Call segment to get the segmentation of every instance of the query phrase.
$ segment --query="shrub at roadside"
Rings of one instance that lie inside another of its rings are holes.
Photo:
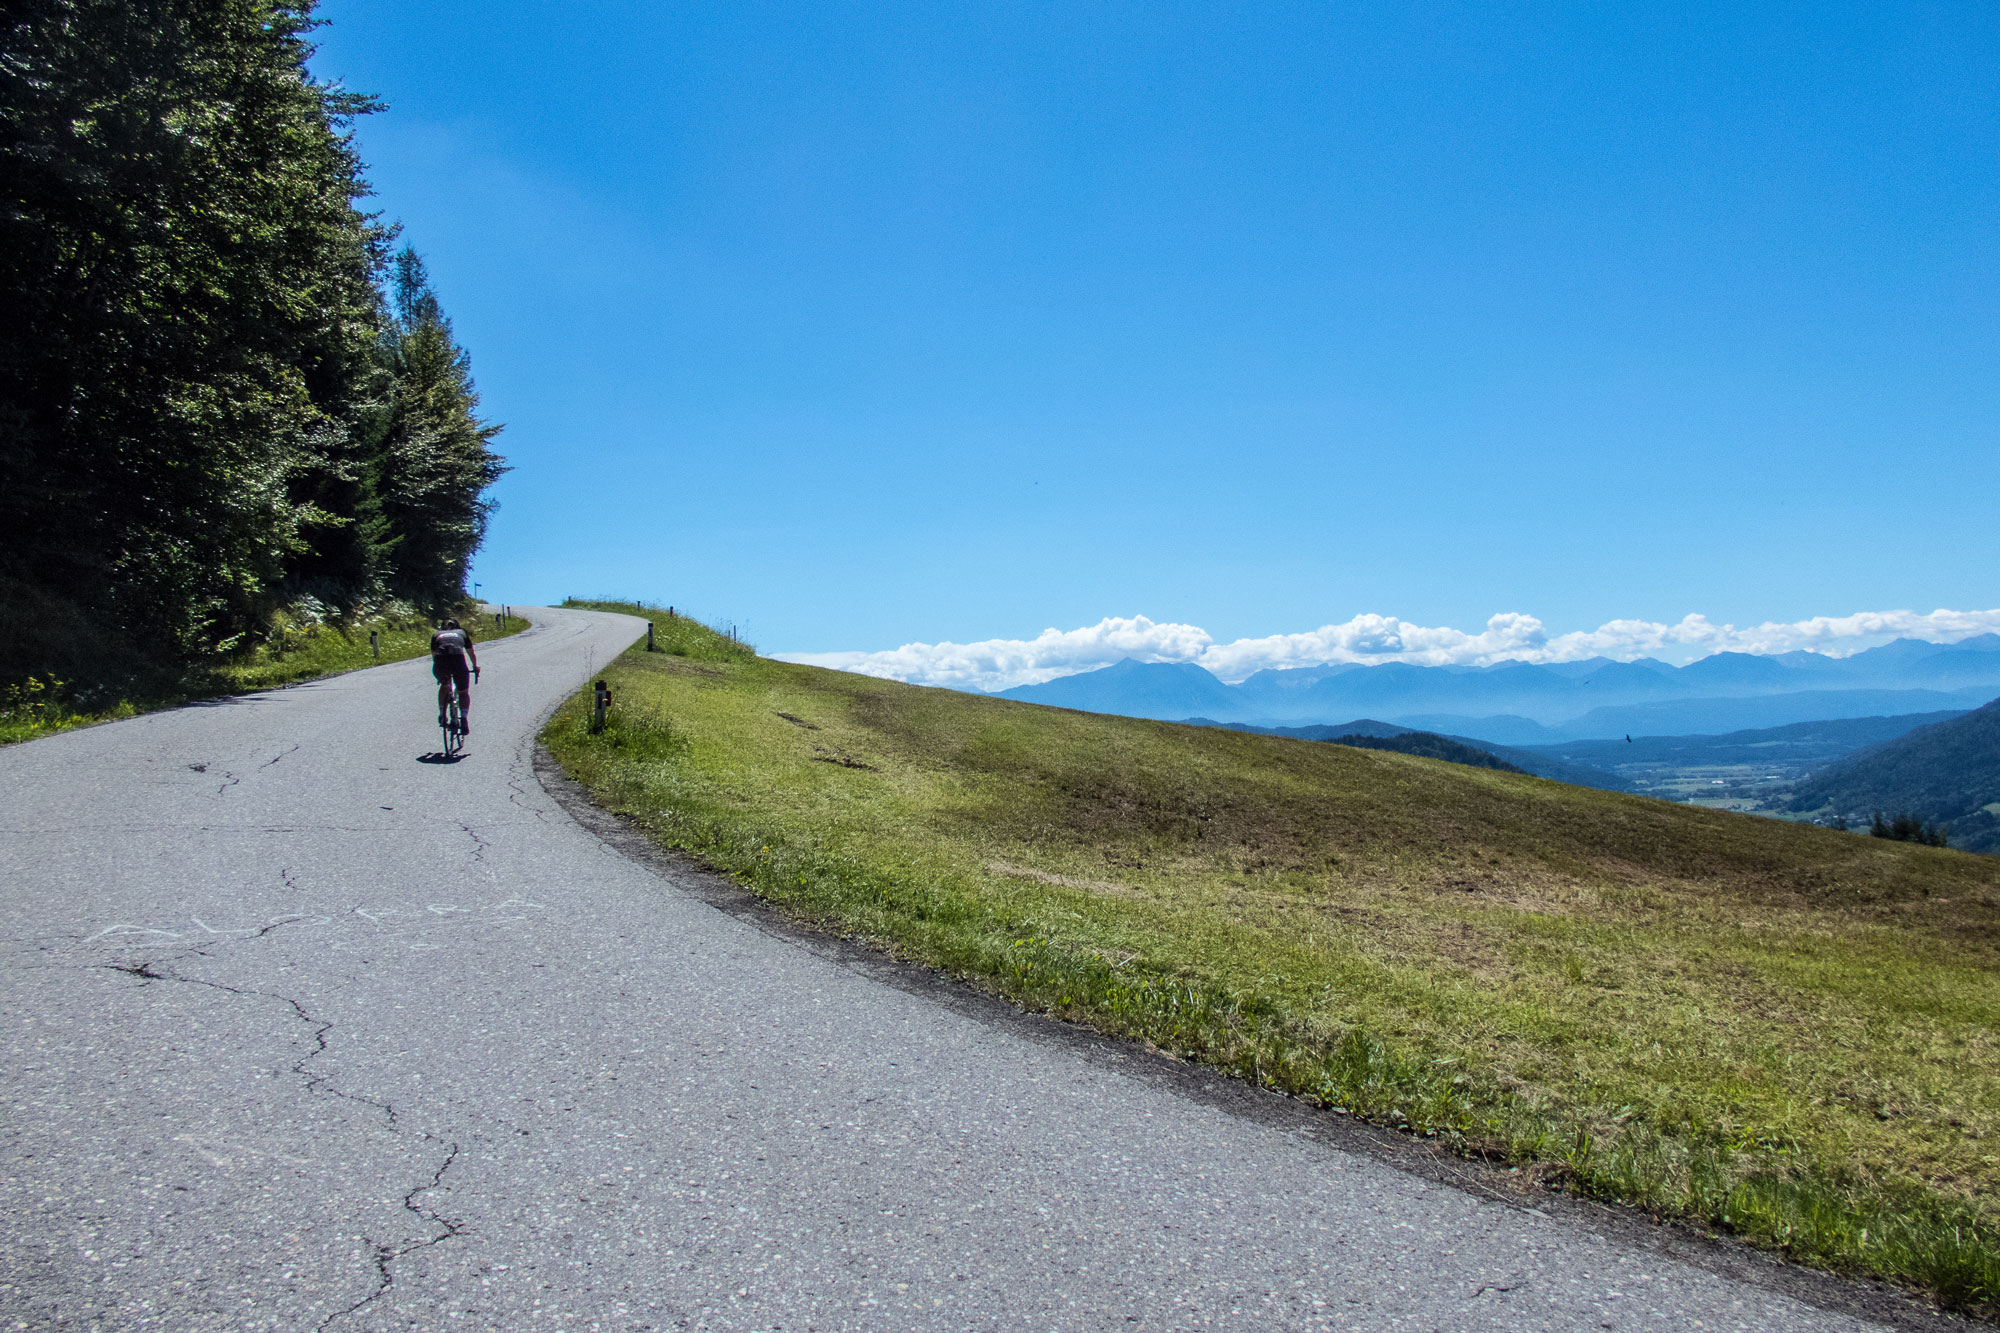
[[[201,667],[173,670],[140,665],[122,679],[99,676],[82,687],[57,679],[35,677],[0,689],[0,745],[19,742],[84,725],[121,718],[206,697],[274,688],[337,673],[424,655],[437,622],[405,603],[393,602],[339,617],[309,597],[275,612],[260,642]],[[530,623],[519,615],[500,620],[467,604],[450,612],[470,626],[480,643],[522,631]]]

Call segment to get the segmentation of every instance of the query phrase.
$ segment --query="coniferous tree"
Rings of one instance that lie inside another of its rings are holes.
[[[78,621],[185,656],[216,650],[252,628],[299,575],[358,589],[373,571],[364,518],[369,397],[381,391],[371,352],[381,321],[375,283],[386,235],[354,205],[365,192],[346,126],[372,104],[308,76],[310,0],[16,0],[0,20],[0,303],[10,312],[0,339],[0,591],[11,626],[0,650],[0,672],[17,674],[54,650],[33,633],[70,634]]]
[[[482,542],[492,506],[483,494],[506,469],[488,445],[502,428],[479,419],[468,354],[458,345],[417,252],[406,247],[393,258],[390,282],[391,320],[380,341],[381,354],[392,381],[387,428],[374,473],[374,493],[390,541],[385,562],[389,589],[423,606],[436,608],[462,599],[469,558]]]
[[[486,445],[499,429],[478,419],[469,368],[413,251],[399,256],[388,296],[381,289],[391,232],[357,206],[366,193],[350,125],[376,104],[309,76],[313,0],[12,0],[0,13],[0,310],[0,645],[0,684],[51,669],[71,678],[118,657],[195,660],[260,632],[277,604],[308,594],[341,611],[392,592],[434,608],[457,600],[491,508],[482,493],[504,469]]]

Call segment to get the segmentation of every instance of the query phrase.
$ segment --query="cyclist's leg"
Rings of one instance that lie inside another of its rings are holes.
[[[455,665],[452,672],[453,682],[457,692],[459,725],[460,735],[469,735],[470,676],[468,668],[461,659]]]
[[[444,659],[440,657],[433,657],[433,675],[438,684],[438,692],[437,697],[440,727],[445,724],[450,697],[452,675]]]

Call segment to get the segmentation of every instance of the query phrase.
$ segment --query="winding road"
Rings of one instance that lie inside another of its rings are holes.
[[[439,764],[426,664],[410,662],[69,733],[0,751],[0,900],[5,912],[0,1325],[8,1328],[286,1330],[1633,1329],[1864,1330],[1866,1309],[1756,1276],[1764,1261],[1706,1262],[1563,1206],[1544,1212],[1411,1172],[1313,1130],[1314,1115],[1251,1091],[1203,1093],[1200,1076],[966,996],[727,906],[698,872],[625,850],[577,820],[535,776],[534,733],[551,708],[645,629],[634,618],[541,609],[530,631],[486,646],[467,754]]]

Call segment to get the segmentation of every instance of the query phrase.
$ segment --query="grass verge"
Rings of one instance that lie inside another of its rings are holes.
[[[1136,1039],[1322,1104],[1511,1163],[1542,1183],[1706,1223],[1819,1266],[1891,1279],[1991,1318],[2000,1298],[2000,861],[1349,747],[1049,709],[769,661],[685,618],[607,604],[655,620],[657,652],[629,651],[606,671],[616,700],[608,727],[593,735],[581,697],[557,711],[543,740],[596,799],[808,922],[871,941],[1033,1008]]]
[[[340,621],[278,615],[265,641],[239,653],[185,671],[117,685],[78,688],[66,682],[32,679],[0,691],[0,745],[20,742],[85,725],[127,717],[204,698],[269,689],[342,672],[425,655],[436,622],[411,610]],[[529,621],[519,616],[501,617],[465,609],[457,612],[481,643],[527,629]],[[369,637],[373,630],[381,651],[377,658]]]

